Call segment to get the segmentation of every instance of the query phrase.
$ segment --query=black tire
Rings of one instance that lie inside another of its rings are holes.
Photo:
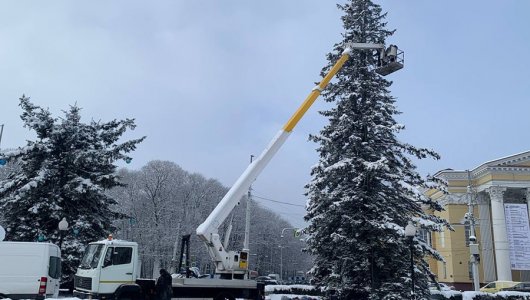
[[[118,298],[117,296],[117,300],[142,300],[142,297],[139,295],[127,293],[122,295],[121,294]]]
[[[114,294],[114,298],[117,300],[142,300],[143,298],[142,290],[140,286],[136,284],[127,284],[119,286]]]
[[[235,297],[228,293],[221,293],[217,295],[214,299],[215,300],[235,300]]]

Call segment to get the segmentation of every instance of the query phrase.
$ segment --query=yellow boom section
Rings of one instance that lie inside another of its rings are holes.
[[[344,53],[341,57],[335,64],[332,68],[319,84],[314,88],[301,105],[298,109],[284,126],[283,130],[287,132],[291,132],[303,116],[312,105],[319,96],[322,90],[324,90],[330,81],[343,66],[344,64],[350,57],[348,53]]]

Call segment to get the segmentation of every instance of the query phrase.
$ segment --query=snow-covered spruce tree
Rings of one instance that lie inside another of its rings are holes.
[[[321,286],[336,290],[341,299],[410,299],[411,287],[409,242],[404,236],[404,228],[411,220],[429,230],[439,230],[448,225],[446,221],[426,213],[426,209],[432,212],[441,210],[441,206],[426,197],[420,190],[435,187],[443,190],[443,186],[435,182],[422,179],[415,169],[412,158],[440,158],[435,152],[425,149],[421,149],[399,141],[396,136],[404,127],[396,122],[394,118],[398,113],[388,89],[391,83],[375,73],[372,67],[376,62],[376,56],[369,50],[354,50],[350,59],[337,76],[337,81],[331,84],[323,94],[326,101],[334,104],[332,109],[321,112],[330,121],[319,134],[309,138],[318,144],[319,162],[312,170],[312,178],[307,187],[309,200],[306,215],[309,251],[315,258],[315,265],[312,271],[315,281]],[[342,40],[327,57],[329,64],[322,72],[323,76],[339,58],[346,42],[383,43],[393,32],[386,29],[385,16],[380,7],[369,0],[352,0],[338,7],[345,12],[342,19],[345,32]],[[414,245],[416,294],[419,299],[428,294],[427,280],[434,275],[429,271],[425,256],[429,254],[440,260],[440,255],[421,240],[414,238]]]
[[[103,239],[113,230],[111,223],[122,215],[115,212],[112,207],[116,202],[106,195],[105,191],[120,184],[115,173],[116,167],[113,163],[117,160],[128,159],[127,153],[134,150],[144,138],[118,143],[119,138],[128,129],[135,129],[134,120],[129,119],[102,123],[92,121],[88,124],[80,123],[80,108],[72,105],[63,118],[53,118],[50,112],[32,104],[29,98],[22,96],[19,104],[23,111],[21,117],[25,126],[36,133],[36,140],[27,142],[26,146],[3,154],[10,164],[17,163],[19,167],[0,182],[0,209],[4,214],[4,225],[7,231],[6,240],[17,241],[30,241],[45,240],[60,245],[61,233],[58,229],[58,223],[65,217],[69,225],[69,230],[65,232],[62,244],[63,270],[63,278],[70,276],[78,265],[85,245],[89,242]]]

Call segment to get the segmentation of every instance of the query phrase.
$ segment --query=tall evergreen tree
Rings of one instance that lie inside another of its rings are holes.
[[[354,50],[335,81],[323,93],[325,100],[334,104],[332,109],[321,112],[330,121],[318,135],[309,138],[318,144],[319,162],[312,170],[312,179],[307,186],[309,201],[306,215],[309,251],[315,256],[315,265],[312,272],[317,282],[321,285],[338,291],[341,299],[410,299],[411,287],[409,242],[404,238],[404,228],[410,220],[429,230],[441,230],[448,222],[426,213],[424,209],[437,212],[443,208],[422,194],[421,189],[435,187],[443,189],[438,183],[423,179],[417,172],[411,159],[431,157],[439,160],[439,155],[430,150],[417,148],[398,140],[397,135],[404,127],[396,122],[394,118],[399,113],[395,106],[395,100],[389,93],[390,82],[373,72],[373,67],[376,63],[376,55],[369,50]],[[386,29],[385,15],[380,7],[369,0],[350,0],[346,4],[337,6],[344,12],[342,19],[345,31],[341,42],[336,44],[333,51],[326,56],[330,64],[322,70],[322,76],[337,61],[347,42],[382,43],[394,32]],[[427,253],[441,260],[439,255],[423,241],[415,237],[414,244],[416,290],[418,299],[428,294],[427,281],[429,276],[433,276],[424,257]]]
[[[92,121],[88,125],[80,121],[80,108],[76,105],[64,112],[64,118],[53,118],[50,112],[32,104],[29,98],[22,96],[19,104],[23,111],[21,117],[25,126],[36,133],[36,140],[27,142],[26,146],[3,154],[10,164],[18,163],[18,168],[0,181],[0,209],[4,214],[4,226],[7,232],[6,240],[17,241],[48,241],[58,244],[62,241],[63,279],[73,273],[79,262],[85,245],[89,242],[100,240],[113,230],[111,223],[120,215],[113,210],[113,205],[117,203],[104,192],[120,183],[115,173],[114,161],[131,159],[125,154],[133,150],[145,137],[120,143],[117,142],[127,129],[134,129],[135,125],[132,119],[103,123]],[[69,223],[69,231],[64,234],[59,231],[58,224],[63,218]]]

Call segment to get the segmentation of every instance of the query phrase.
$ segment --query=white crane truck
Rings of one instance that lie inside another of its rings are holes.
[[[227,238],[222,244],[218,230],[253,182],[284,143],[298,122],[349,58],[353,49],[378,50],[379,65],[374,70],[381,75],[386,75],[403,68],[403,54],[396,46],[392,45],[386,49],[383,44],[355,43],[348,43],[339,59],[319,84],[314,88],[301,105],[258,158],[250,164],[208,217],[196,230],[197,235],[205,242],[211,259],[215,263],[217,279],[173,278],[173,299],[212,299],[216,300],[227,299],[264,299],[264,286],[248,278],[248,266],[249,248],[240,251],[226,250]],[[154,297],[155,280],[151,279],[139,279],[138,245],[133,242],[113,240],[105,240],[89,244],[75,276],[74,295],[81,298],[118,299],[150,299]]]

